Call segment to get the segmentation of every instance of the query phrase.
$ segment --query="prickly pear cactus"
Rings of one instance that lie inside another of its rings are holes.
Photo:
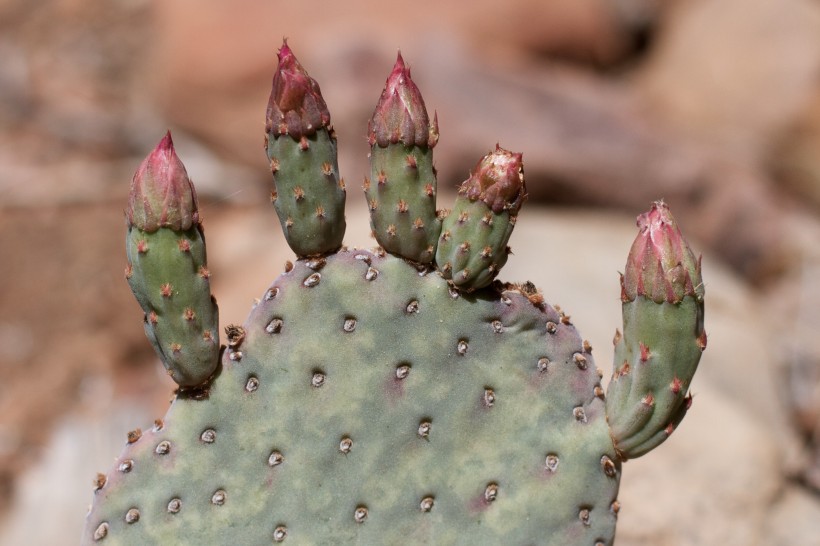
[[[129,433],[127,446],[108,475],[98,475],[83,544],[477,544],[612,545],[619,506],[617,495],[623,461],[646,453],[669,436],[692,402],[687,390],[705,343],[700,265],[683,239],[666,205],[659,202],[639,218],[639,232],[622,279],[624,329],[615,336],[616,368],[606,397],[589,347],[560,309],[550,306],[532,284],[503,284],[495,279],[508,254],[507,242],[526,194],[521,156],[499,148],[484,157],[461,187],[453,211],[437,211],[432,151],[439,134],[401,57],[390,75],[369,126],[372,168],[364,187],[379,248],[369,251],[343,247],[345,189],[336,172],[335,139],[319,88],[284,44],[268,110],[267,151],[274,177],[276,211],[297,258],[263,293],[244,325],[226,327],[226,344],[217,356],[216,307],[211,297],[194,190],[167,136],[135,175],[128,210],[128,279],[145,312],[146,332],[179,388],[168,414],[148,431]]]

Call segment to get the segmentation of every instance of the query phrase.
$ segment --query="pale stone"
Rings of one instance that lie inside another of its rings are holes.
[[[762,536],[772,506],[782,482],[782,472],[778,450],[772,436],[763,424],[753,419],[749,412],[714,388],[696,379],[694,404],[677,431],[660,447],[639,459],[625,463],[619,499],[622,504],[617,533],[618,545],[675,546],[696,546],[718,544],[725,546],[767,546],[771,543]]]
[[[792,485],[786,489],[768,514],[765,524],[765,536],[766,544],[782,546],[820,546],[820,503],[817,496],[812,494],[798,486]]]

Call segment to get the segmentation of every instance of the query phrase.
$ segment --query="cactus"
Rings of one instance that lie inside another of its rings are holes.
[[[126,213],[127,227],[126,247],[128,259],[126,277],[132,290],[145,313],[144,325],[147,336],[160,356],[170,376],[182,387],[194,387],[206,381],[217,368],[219,346],[217,305],[210,292],[203,231],[199,219],[195,189],[175,152],[169,132],[142,164],[132,180],[129,202]]]
[[[639,232],[622,277],[624,328],[615,336],[615,371],[606,396],[589,347],[563,312],[547,303],[532,283],[512,284],[494,280],[508,255],[507,243],[526,195],[521,155],[497,148],[482,159],[461,187],[453,211],[437,212],[432,149],[439,135],[436,121],[430,122],[419,92],[400,56],[370,121],[371,175],[365,184],[374,233],[381,246],[372,251],[342,247],[344,191],[336,174],[335,142],[320,89],[284,44],[268,110],[267,147],[276,183],[276,206],[288,243],[298,257],[264,292],[243,326],[229,325],[220,355],[214,353],[216,308],[209,294],[195,193],[166,136],[134,178],[128,210],[128,279],[145,311],[147,333],[179,388],[166,417],[144,432],[132,432],[112,471],[94,480],[94,498],[83,535],[83,544],[486,544],[611,545],[614,541],[622,463],[654,448],[669,436],[692,403],[687,391],[706,340],[703,330],[703,286],[699,266],[664,202],[657,202],[639,221]],[[190,340],[205,341],[206,350],[188,348]]]

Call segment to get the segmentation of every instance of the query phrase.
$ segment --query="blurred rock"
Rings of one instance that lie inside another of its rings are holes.
[[[148,424],[151,418],[147,404],[138,401],[121,399],[100,408],[100,414],[92,416],[72,413],[59,421],[41,457],[37,458],[35,465],[22,475],[17,492],[14,496],[13,505],[0,529],[0,546],[48,546],[60,544],[74,544],[73,540],[80,537],[84,520],[92,495],[92,483],[96,473],[108,469],[114,457],[118,454],[125,442],[124,431],[134,429],[135,423]],[[49,525],[42,524],[44,514],[48,514]]]
[[[609,65],[625,57],[632,47],[629,27],[628,10],[619,11],[611,2],[600,0],[519,0],[505,4],[505,8],[500,12],[498,3],[491,0],[471,1],[469,11],[454,3],[446,15],[448,26],[463,34],[468,42],[484,55],[498,55],[504,51],[519,55],[537,55],[597,66]]]
[[[814,98],[796,118],[793,125],[783,135],[772,151],[768,159],[777,180],[783,187],[803,201],[812,205],[815,210],[820,210],[820,83],[818,83]]]
[[[30,464],[50,437],[54,422],[77,405],[78,391],[88,374],[99,373],[122,377],[126,383],[138,384],[135,378],[152,362],[151,347],[145,347],[139,311],[123,278],[125,258],[123,250],[124,219],[122,207],[109,205],[56,207],[52,204],[20,209],[0,209],[0,279],[6,288],[0,292],[0,337],[7,346],[0,358],[0,489],[0,512],[7,507],[18,474]],[[124,183],[119,202],[124,204],[127,187]]]
[[[820,494],[820,339],[817,335],[817,327],[820,321],[820,229],[814,217],[806,214],[792,214],[789,219],[789,229],[800,241],[803,252],[796,257],[788,275],[761,295],[769,316],[778,318],[772,321],[776,357],[773,368],[776,372],[773,383],[779,388],[783,404],[789,415],[791,425],[798,434],[805,448],[801,458],[790,469],[796,478]]]
[[[337,4],[316,1],[293,4],[244,0],[238,10],[235,5],[184,1],[154,3],[158,37],[153,43],[149,76],[154,78],[156,98],[170,120],[192,131],[231,157],[241,157],[250,163],[260,161],[259,137],[249,134],[248,127],[261,126],[276,53],[283,37],[288,37],[299,59],[320,82],[326,82],[324,92],[337,126],[350,137],[347,146],[364,139],[365,125],[399,47],[413,66],[427,61],[415,53],[419,49],[442,51],[448,47],[465,48],[484,58],[513,63],[525,55],[546,55],[605,63],[620,56],[627,48],[628,32],[617,11],[605,0],[519,0],[500,9],[498,3],[485,0],[471,3],[468,10],[459,5],[422,0],[409,9],[393,4],[359,0]],[[344,94],[344,80],[352,81],[356,89],[355,100],[336,100]]]
[[[94,158],[110,157],[129,149],[134,142],[134,128],[128,115],[137,82],[137,67],[150,21],[146,2],[139,0],[108,2],[101,0],[7,0],[0,9],[0,48],[4,61],[0,66],[0,98],[0,118],[4,131],[0,132],[0,145],[15,152],[21,162],[26,157],[34,166],[64,155],[81,153]]]
[[[657,115],[697,136],[699,140],[719,146],[723,153],[755,159],[766,153],[779,133],[790,126],[817,89],[820,70],[820,4],[813,0],[695,0],[686,2],[674,2],[673,7],[665,12],[658,38],[646,64],[637,75],[637,82]]]
[[[775,505],[764,517],[764,527],[766,531],[763,535],[767,540],[766,544],[782,546],[820,546],[820,505],[816,497],[797,487],[792,486],[785,489]]]
[[[764,535],[771,507],[775,503],[783,479],[780,473],[779,454],[775,444],[764,426],[749,415],[746,409],[721,397],[718,391],[696,379],[695,403],[682,424],[669,441],[644,457],[627,463],[623,466],[623,478],[619,499],[622,503],[617,534],[619,545],[664,546],[693,546],[710,545],[735,546],[766,546],[777,544]],[[793,536],[790,529],[777,529],[785,536]]]
[[[642,101],[627,87],[570,69],[531,65],[514,73],[498,66],[490,67],[465,59],[433,55],[431,50],[424,68],[439,82],[447,82],[446,74],[456,71],[454,79],[465,87],[441,84],[433,88],[432,98],[452,117],[441,117],[441,153],[462,160],[496,138],[509,148],[524,152],[530,198],[567,205],[614,207],[632,211],[641,210],[658,198],[666,199],[695,236],[747,278],[761,283],[781,273],[793,249],[785,239],[782,213],[768,181],[752,164],[727,156],[683,134],[648,114]],[[445,178],[449,173],[443,164],[439,170]],[[457,121],[446,127],[447,119]]]

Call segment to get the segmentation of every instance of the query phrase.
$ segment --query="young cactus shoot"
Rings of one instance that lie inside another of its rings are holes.
[[[183,388],[197,387],[207,382],[218,366],[219,352],[218,311],[216,303],[211,295],[204,236],[200,222],[196,193],[184,166],[176,154],[169,132],[139,167],[132,181],[126,213],[127,227],[126,247],[127,257],[126,278],[144,313],[144,330],[170,376]]]

